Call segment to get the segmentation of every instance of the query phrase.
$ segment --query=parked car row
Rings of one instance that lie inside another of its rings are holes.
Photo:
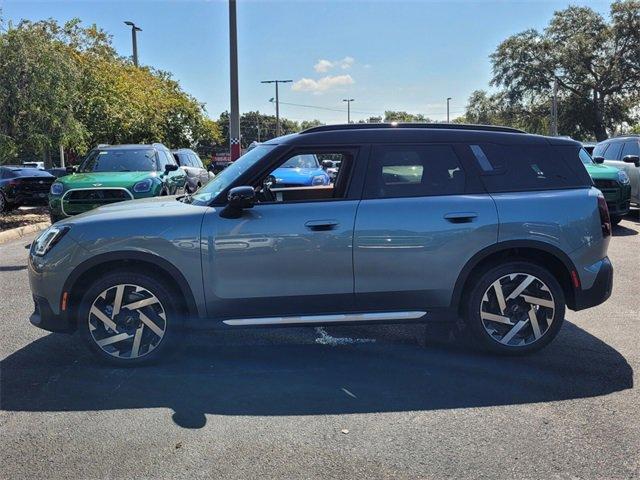
[[[584,167],[588,156],[577,141],[531,135],[511,128],[458,125],[349,125],[318,127],[271,140],[251,149],[193,195],[141,199],[126,206],[107,205],[75,218],[60,221],[41,234],[30,247],[29,274],[35,307],[31,322],[42,329],[60,332],[80,331],[82,340],[101,359],[119,365],[133,365],[158,359],[179,342],[186,323],[194,328],[299,325],[322,325],[402,322],[465,322],[472,337],[486,350],[504,354],[523,354],[541,349],[556,337],[568,308],[578,311],[605,302],[612,292],[613,268],[606,254],[612,231],[607,204]],[[156,164],[153,155],[146,150],[134,159],[149,167],[146,178],[128,178],[121,188],[133,194],[143,181],[143,191],[173,170]],[[99,149],[94,161],[108,161],[128,146]],[[334,182],[317,164],[329,157],[339,166]],[[295,169],[311,182],[291,181]],[[99,190],[110,179],[94,179]]]

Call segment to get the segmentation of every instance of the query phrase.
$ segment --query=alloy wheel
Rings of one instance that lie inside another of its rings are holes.
[[[550,328],[554,320],[555,304],[553,296],[548,286],[536,276],[526,273],[513,273],[504,276],[493,282],[485,292],[480,307],[480,316],[484,328],[491,338],[501,344],[511,347],[519,347],[529,345],[541,339]]]
[[[164,337],[167,325],[165,308],[155,295],[143,287],[131,284],[120,284],[108,288],[98,295],[89,310],[88,321],[89,330],[92,338],[98,347],[106,353],[117,358],[134,359],[147,355],[157,347]]]

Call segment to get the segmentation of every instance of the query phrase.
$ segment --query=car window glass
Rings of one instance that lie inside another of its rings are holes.
[[[618,160],[622,157],[620,155],[622,150],[623,144],[622,142],[614,142],[616,143],[611,143],[605,154],[605,159],[612,160]]]
[[[606,151],[610,144],[608,143],[601,143],[597,145],[594,148],[592,155],[594,157],[604,157]]]
[[[453,147],[448,145],[416,145],[414,146],[377,146],[372,149],[371,158],[366,178],[365,193],[365,198],[386,198],[462,194],[465,188],[465,176]]]
[[[628,155],[631,155],[640,156],[640,142],[633,140],[635,141],[629,141],[624,143],[624,146],[622,152],[622,158],[623,158]]]
[[[197,168],[203,168],[203,165],[201,161],[197,155],[193,153],[190,153],[191,161],[192,165]]]
[[[495,171],[490,174],[481,176],[483,182],[489,192],[497,192],[518,191],[565,188],[584,186],[584,182],[567,163],[561,150],[555,149],[547,145],[513,145],[481,144],[480,147],[492,165]],[[582,148],[579,155],[584,155]]]
[[[102,150],[92,150],[77,171],[81,172],[111,172],[134,171],[155,171],[154,149],[124,149]]]
[[[346,190],[347,179],[343,174],[351,156],[341,153],[319,152],[317,153],[305,153],[295,154],[285,159],[265,176],[258,188],[258,197],[261,202],[279,202],[330,199],[343,197]]]
[[[169,163],[167,155],[164,154],[166,153],[162,150],[157,152],[158,158],[158,169],[159,171],[163,171],[165,170],[165,166]]]
[[[193,165],[189,154],[187,153],[180,153],[179,155],[178,153],[179,163],[181,166],[192,167]]]

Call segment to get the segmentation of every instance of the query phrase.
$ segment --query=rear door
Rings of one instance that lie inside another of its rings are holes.
[[[363,197],[356,215],[354,246],[354,268],[356,301],[360,309],[366,311],[372,310],[405,312],[412,310],[420,312],[432,308],[449,306],[454,285],[465,263],[479,250],[496,242],[498,229],[497,213],[493,200],[478,187],[477,180],[465,172],[462,146],[443,144],[422,144],[418,145],[378,145],[372,147],[367,172]]]

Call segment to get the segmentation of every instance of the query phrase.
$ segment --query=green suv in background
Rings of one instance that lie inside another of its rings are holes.
[[[103,205],[140,198],[179,194],[184,193],[187,177],[184,171],[178,167],[173,156],[167,147],[158,143],[148,145],[100,145],[91,151],[73,174],[59,178],[52,184],[49,196],[50,215],[52,223],[64,218],[85,212]]]
[[[625,172],[613,167],[598,163],[591,157],[584,148],[580,152],[580,158],[585,166],[595,185],[604,195],[610,214],[612,224],[617,224],[621,221],[622,217],[629,213],[630,207],[631,187],[629,177]]]

